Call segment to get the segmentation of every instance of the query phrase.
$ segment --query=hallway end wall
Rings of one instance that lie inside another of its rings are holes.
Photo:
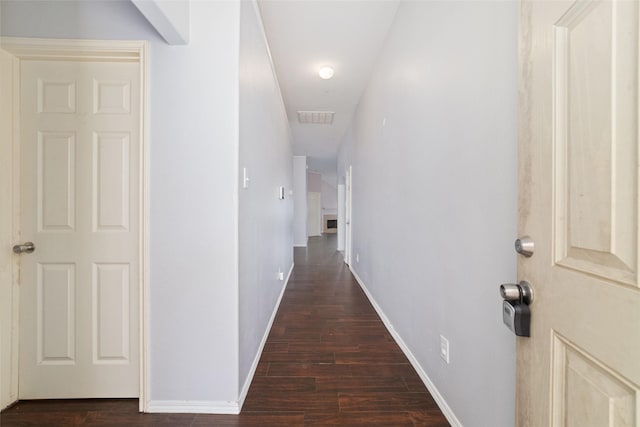
[[[292,187],[292,171],[293,165],[290,129],[279,87],[273,68],[257,5],[254,1],[242,1],[241,6],[240,41],[240,122],[239,168],[247,168],[250,179],[248,188],[239,188],[239,383],[242,388],[240,399],[247,389],[270,325],[271,316],[276,309],[288,275],[293,266],[293,201],[288,192]],[[279,186],[285,187],[285,199],[279,199]],[[279,271],[283,273],[282,281],[278,275]]]
[[[502,302],[498,294],[499,284],[516,278],[516,262],[513,245],[517,229],[517,41],[518,5],[514,2],[402,2],[338,158],[340,182],[344,182],[345,168],[353,164],[353,269],[435,388],[458,423],[468,426],[512,426],[515,412],[515,338],[502,323]],[[450,364],[440,358],[440,335],[448,339],[450,346]]]

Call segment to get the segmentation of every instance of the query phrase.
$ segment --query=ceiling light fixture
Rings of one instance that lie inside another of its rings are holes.
[[[332,78],[334,74],[334,70],[332,67],[328,66],[324,66],[320,68],[318,73],[321,78],[326,80]]]

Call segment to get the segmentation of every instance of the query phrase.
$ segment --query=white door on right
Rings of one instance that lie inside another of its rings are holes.
[[[532,308],[531,338],[517,338],[517,424],[522,427],[561,426],[580,427],[640,425],[640,340],[639,235],[639,147],[638,139],[639,55],[639,3],[635,1],[526,1],[521,4],[520,35],[520,169],[519,233],[533,237],[536,247],[532,258],[519,257],[518,278],[530,282],[536,291]]]

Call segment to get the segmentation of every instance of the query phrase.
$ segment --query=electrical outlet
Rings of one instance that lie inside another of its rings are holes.
[[[277,276],[279,281],[283,281],[284,279],[284,274],[281,270],[280,268],[278,271],[278,276]]]
[[[444,336],[440,335],[440,357],[448,364],[450,363],[449,350],[449,342]]]

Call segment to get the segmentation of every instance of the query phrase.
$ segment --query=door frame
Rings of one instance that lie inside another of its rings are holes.
[[[337,225],[338,228],[337,233],[337,250],[344,252],[345,248],[345,237],[346,233],[345,226],[345,215],[346,193],[346,184],[338,184],[337,189],[338,196],[337,217],[338,222]]]
[[[139,410],[144,413],[147,407],[149,384],[148,372],[149,360],[149,325],[148,321],[149,295],[149,162],[148,115],[149,107],[148,40],[82,40],[0,37],[0,47],[12,55],[13,66],[12,81],[12,134],[11,148],[13,153],[12,180],[12,199],[11,197],[14,242],[20,241],[19,229],[20,191],[20,131],[19,114],[14,113],[19,111],[20,95],[20,78],[19,69],[21,60],[57,60],[80,61],[119,62],[138,63],[140,71],[140,148],[139,172],[140,176],[139,221],[139,248],[138,259],[140,271],[138,287],[139,288]],[[12,350],[11,375],[11,395],[18,398],[18,360],[19,348],[18,344],[19,330],[19,274],[17,260],[13,260],[12,265],[14,270],[12,288],[15,297],[11,301],[13,317],[12,333],[10,346]]]
[[[347,265],[351,266],[352,260],[351,254],[352,252],[352,172],[352,165],[350,165],[346,168],[345,179],[345,239],[344,260]]]

